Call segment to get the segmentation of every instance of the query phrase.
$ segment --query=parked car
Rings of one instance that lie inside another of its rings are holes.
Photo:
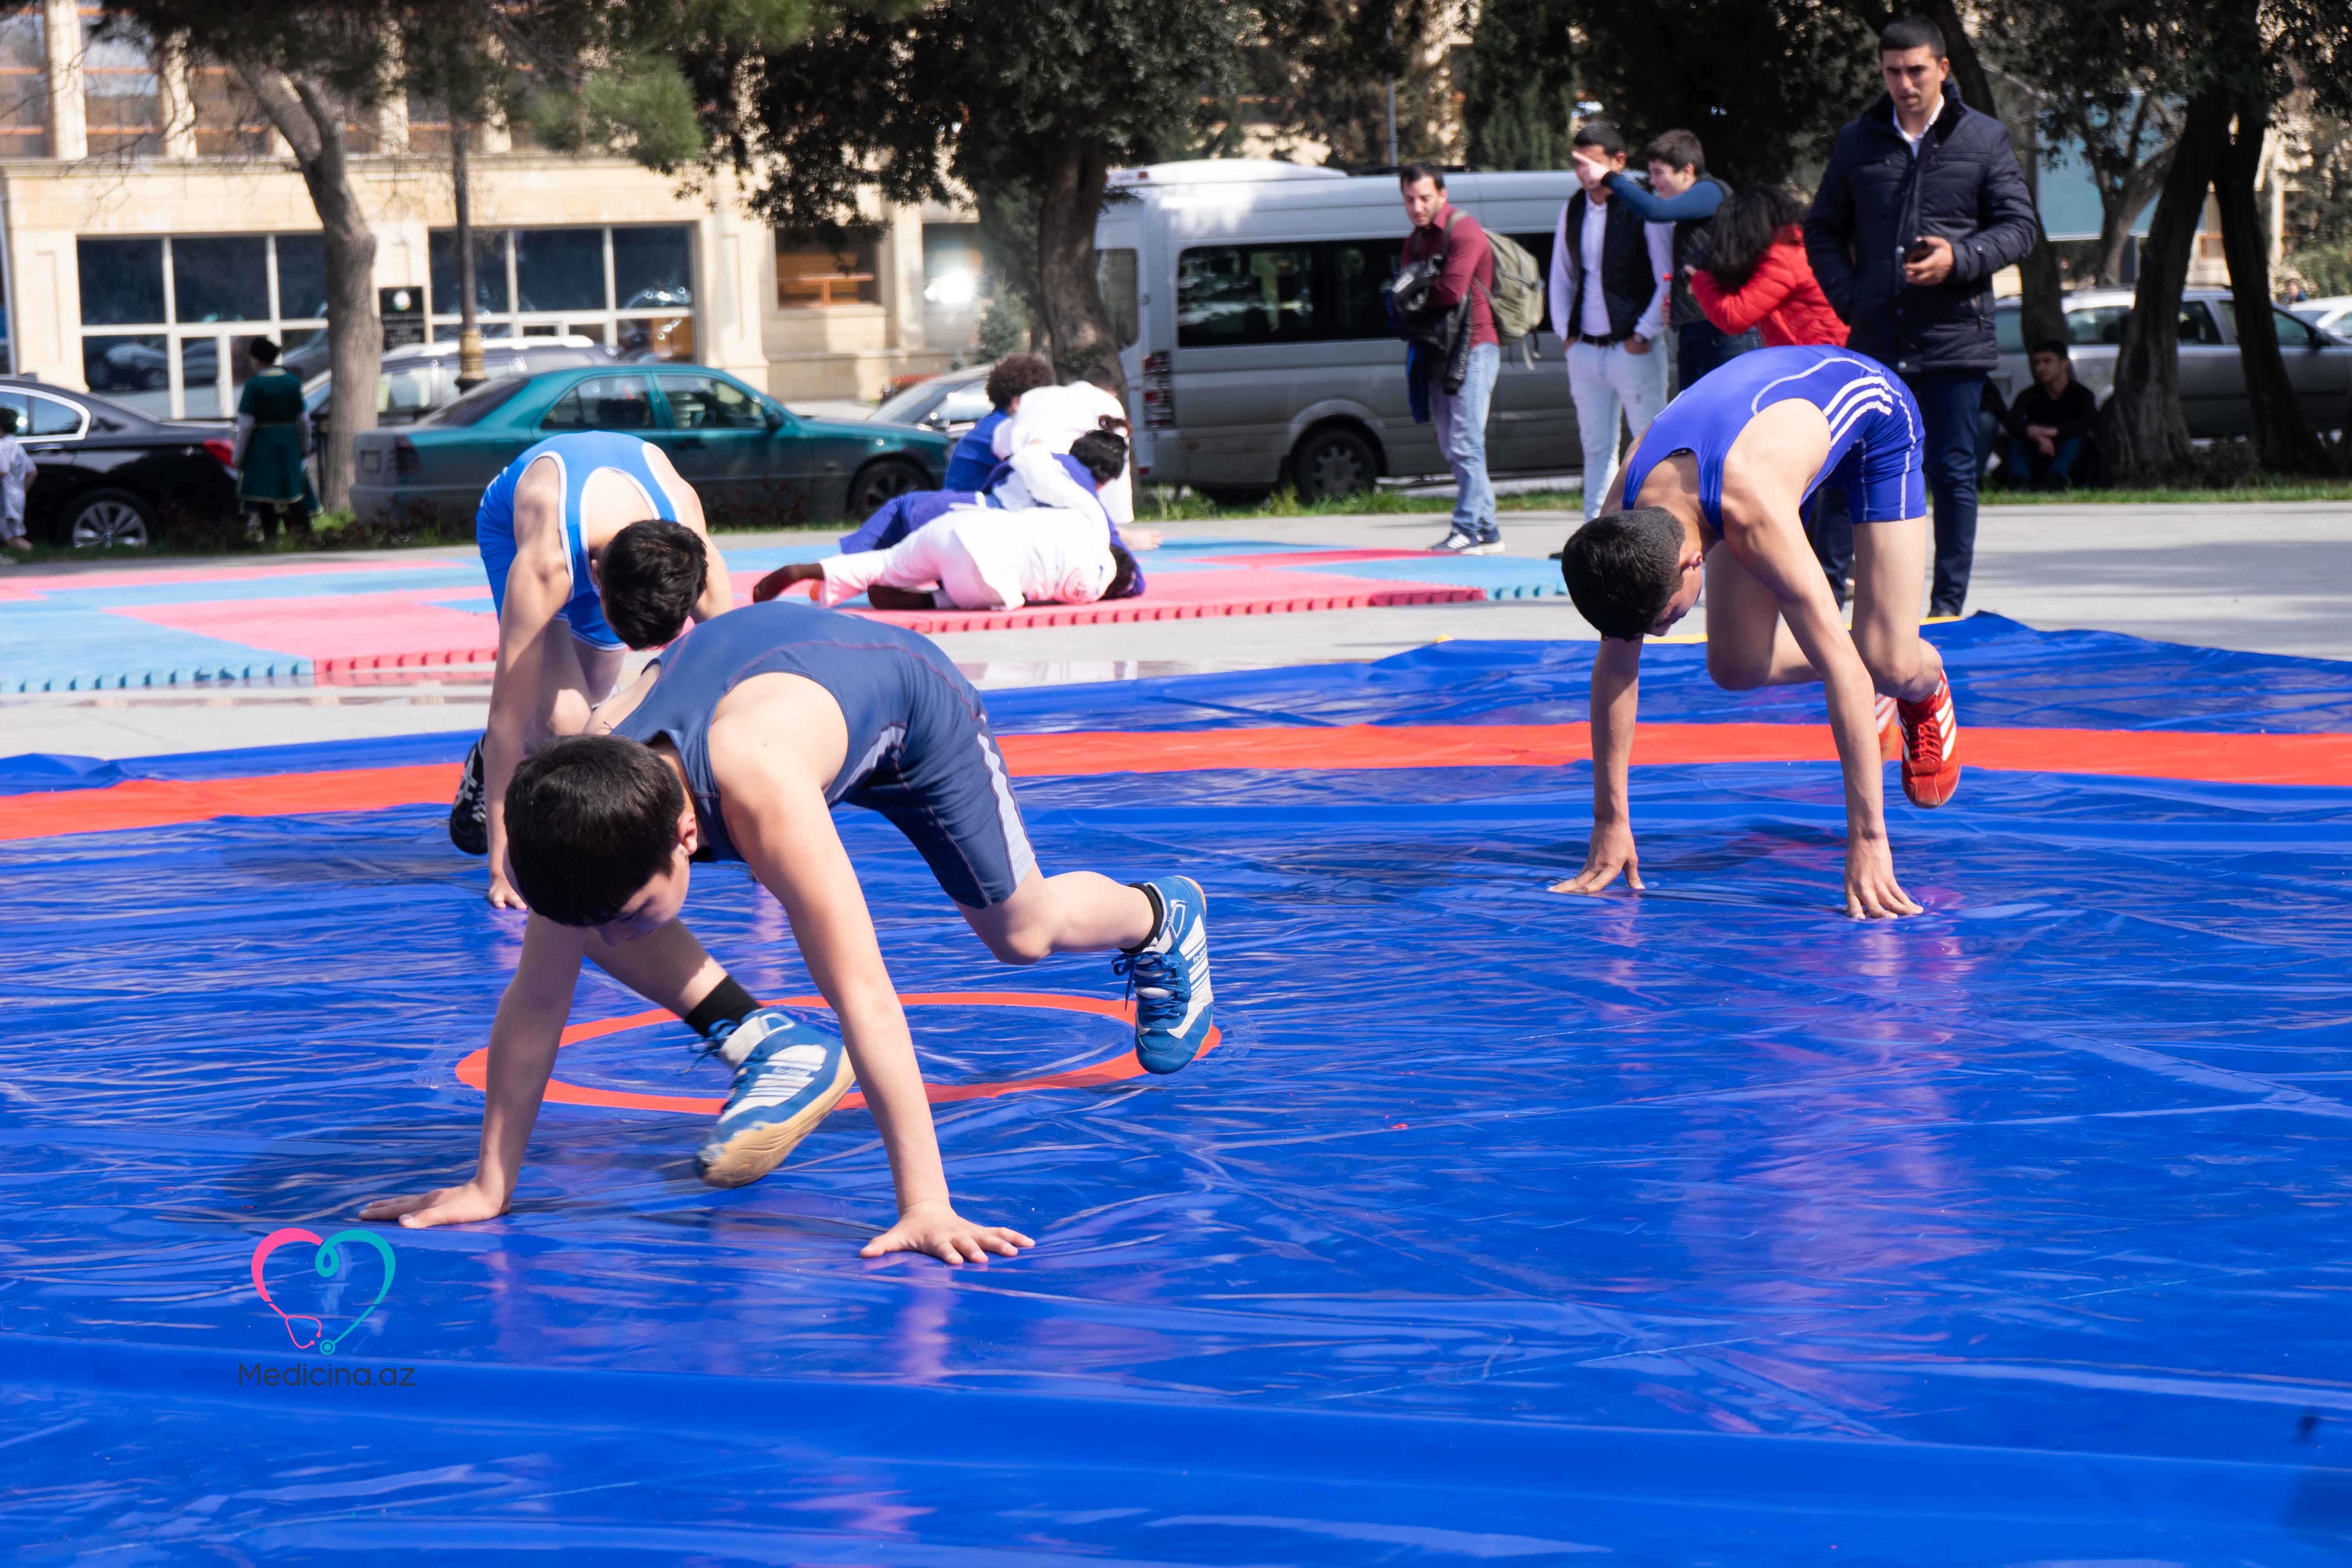
[[[2190,437],[2202,438],[2248,435],[2251,422],[2235,329],[2235,304],[2229,289],[2185,289],[2180,310],[2179,358],[2182,404]],[[2272,308],[2287,372],[2315,426],[2324,432],[2344,426],[2352,392],[2352,343],[2336,338],[2277,306]],[[2113,387],[2114,365],[2135,296],[2127,289],[2098,289],[2071,294],[2064,301],[2070,354],[2076,376],[2104,402]],[[2018,302],[2005,300],[1996,306],[1996,329],[2001,359],[1992,383],[2006,403],[2032,381]]]
[[[20,438],[37,470],[26,498],[26,533],[40,542],[88,547],[147,545],[179,525],[222,522],[236,516],[233,443],[222,426],[156,420],[106,399],[16,377],[0,377],[0,405],[16,410]]]
[[[152,391],[165,388],[169,379],[169,355],[165,350],[136,342],[113,344],[94,359],[86,362],[86,375],[96,391]],[[183,380],[191,384],[210,383],[216,378],[217,344],[211,339],[189,339],[184,346]]]
[[[377,413],[379,425],[412,424],[457,400],[458,345],[452,341],[404,345],[383,353],[378,383]],[[483,353],[485,376],[491,379],[611,363],[614,355],[593,339],[576,334],[559,337],[529,337],[485,342]],[[332,378],[330,371],[305,382],[305,405],[315,428],[325,425],[331,407]]]
[[[2288,307],[2292,313],[2336,337],[2352,336],[2352,296],[2336,296],[2301,301]]]
[[[885,400],[869,417],[874,421],[914,425],[958,437],[992,412],[984,386],[992,367],[984,365],[972,369],[950,372],[928,378]]]
[[[680,474],[695,486],[711,521],[756,525],[864,515],[900,492],[936,487],[944,474],[950,442],[944,435],[910,426],[815,419],[799,416],[723,372],[688,363],[654,367],[608,365],[508,377],[478,388],[427,418],[405,428],[363,432],[354,438],[353,509],[362,520],[430,513],[470,519],[489,479],[530,446],[559,432],[594,429],[625,431],[662,447]]]

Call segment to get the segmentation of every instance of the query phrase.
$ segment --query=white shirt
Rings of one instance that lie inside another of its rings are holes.
[[[1017,508],[953,508],[933,526],[946,525],[1003,608],[1019,608],[1025,603],[1089,604],[1098,600],[1109,586],[1116,571],[1101,511],[1050,507]]]
[[[1083,380],[1068,385],[1035,388],[1022,395],[1012,416],[997,428],[992,443],[999,459],[1007,459],[1024,446],[1039,445],[1052,454],[1066,453],[1077,437],[1100,427],[1099,422],[1105,416],[1124,422],[1129,416],[1117,396]],[[1101,502],[1116,521],[1124,524],[1132,521],[1131,460],[1127,469],[1102,489]],[[1122,429],[1119,433],[1132,445],[1132,433]]]
[[[15,435],[0,436],[0,518],[11,526],[0,531],[0,536],[11,536],[19,531],[25,512],[26,487],[36,474],[36,467]]]
[[[1564,342],[1573,342],[1578,331],[1611,336],[1604,299],[1598,285],[1587,289],[1582,304],[1571,299],[1569,281],[1568,205],[1564,205],[1556,224],[1549,282],[1550,320]],[[1660,337],[1671,301],[1673,224],[1644,224],[1644,238],[1656,286],[1648,305],[1633,330],[1652,342]],[[1593,278],[1599,267],[1608,205],[1589,198],[1576,253],[1583,259],[1580,282]],[[1575,324],[1597,319],[1599,327]]]

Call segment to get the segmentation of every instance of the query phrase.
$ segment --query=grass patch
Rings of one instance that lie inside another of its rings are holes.
[[[2329,501],[2352,503],[2352,480],[2292,479],[2264,479],[2224,488],[2143,488],[2032,492],[1994,487],[1979,493],[1985,505],[2174,504],[2217,506],[2259,502],[2299,502]]]

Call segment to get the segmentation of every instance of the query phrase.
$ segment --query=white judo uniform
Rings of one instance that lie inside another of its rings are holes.
[[[1067,385],[1034,388],[1022,395],[1011,416],[995,431],[993,447],[1000,459],[1009,459],[1027,447],[1037,446],[1051,453],[1066,453],[1078,437],[1099,428],[1099,420],[1107,416],[1124,422],[1129,417],[1126,408],[1115,395],[1083,380]],[[1132,461],[1115,479],[1103,486],[1099,496],[1106,511],[1123,528],[1133,521]]]
[[[816,598],[831,606],[879,584],[908,590],[935,589],[935,599],[949,608],[1011,610],[1030,603],[1088,604],[1100,599],[1116,575],[1104,508],[1041,444],[1023,448],[1012,457],[1013,473],[995,491],[1001,505],[956,507],[888,549],[840,555],[820,563],[824,574]]]

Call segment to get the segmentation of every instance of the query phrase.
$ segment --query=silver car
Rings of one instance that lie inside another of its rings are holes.
[[[971,369],[946,373],[919,382],[885,401],[868,417],[877,422],[918,425],[944,434],[959,437],[992,411],[984,384],[992,366],[984,365]]]
[[[2191,437],[2230,437],[2250,434],[2251,421],[2237,338],[2234,299],[2227,289],[2193,289],[2183,291],[2179,332],[2179,379],[2184,414]],[[2344,426],[2352,393],[2352,345],[2274,305],[2273,320],[2288,374],[2315,427],[2324,432]],[[2128,289],[2099,289],[2070,294],[2064,301],[2069,350],[2074,374],[2104,402],[2113,387],[2114,368],[2135,294]],[[2032,381],[2017,300],[2000,301],[1995,319],[2001,362],[1990,379],[2006,404]]]

